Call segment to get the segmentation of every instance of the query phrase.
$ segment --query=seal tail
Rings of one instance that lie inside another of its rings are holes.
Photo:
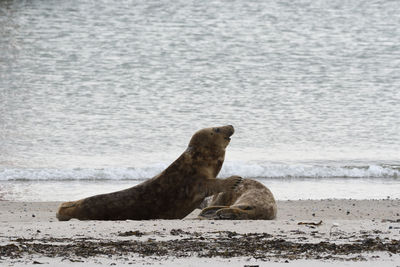
[[[56,214],[57,219],[60,221],[67,221],[73,218],[72,213],[75,207],[76,207],[76,203],[74,202],[65,202],[60,205]]]

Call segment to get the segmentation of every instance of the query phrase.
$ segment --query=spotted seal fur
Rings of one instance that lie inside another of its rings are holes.
[[[183,218],[191,212],[208,196],[222,192],[228,192],[234,189],[241,181],[241,177],[235,176],[224,179],[216,179],[224,161],[225,151],[234,132],[233,125],[219,127],[207,128],[200,130],[193,135],[187,148],[181,156],[162,172],[156,176],[138,185],[124,190],[106,194],[97,195],[76,201],[61,203],[56,215],[61,222],[74,218],[81,220],[120,220],[179,219]]]
[[[247,219],[260,220],[270,220],[276,218],[277,210],[276,202],[273,195],[269,189],[259,182],[251,179],[243,179],[242,183],[238,185],[237,189],[233,191],[220,193],[214,196],[210,204],[202,210],[198,217],[201,219],[220,219],[243,220]]]

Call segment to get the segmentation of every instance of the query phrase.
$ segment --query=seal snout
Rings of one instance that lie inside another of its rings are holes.
[[[234,127],[232,125],[229,125],[221,127],[223,130],[222,130],[225,135],[225,139],[228,140],[230,140],[230,138],[234,133]]]
[[[234,134],[234,127],[231,125],[228,125],[224,127],[227,127],[227,133],[230,137],[231,136]]]

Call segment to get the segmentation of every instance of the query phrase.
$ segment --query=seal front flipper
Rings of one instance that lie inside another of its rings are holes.
[[[207,179],[205,182],[206,190],[206,195],[205,197],[217,194],[223,192],[230,192],[234,191],[241,182],[242,182],[243,178],[239,176],[233,176],[223,179]]]
[[[239,176],[232,176],[222,180],[223,184],[223,190],[220,191],[222,192],[228,192],[237,188],[240,183],[242,182],[243,178]]]
[[[223,179],[216,179],[217,184],[215,189],[218,191],[215,193],[224,192],[230,192],[236,189],[238,185],[242,182],[243,178],[239,176],[233,176]]]

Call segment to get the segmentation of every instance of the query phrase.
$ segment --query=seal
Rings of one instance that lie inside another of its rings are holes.
[[[276,218],[277,210],[276,202],[273,195],[269,189],[259,182],[251,179],[243,179],[242,183],[238,185],[237,189],[233,191],[220,193],[214,196],[210,204],[202,210],[198,217],[201,219],[219,219],[242,220],[270,220]]]
[[[74,218],[81,220],[120,220],[179,219],[183,218],[195,209],[207,197],[222,192],[228,192],[234,190],[241,181],[241,177],[235,176],[224,179],[216,179],[224,161],[225,151],[234,132],[233,125],[219,127],[207,128],[197,131],[192,137],[187,148],[181,156],[162,172],[154,177],[138,185],[124,190],[106,194],[97,195],[75,201],[62,203],[57,211],[56,216],[61,222]]]

